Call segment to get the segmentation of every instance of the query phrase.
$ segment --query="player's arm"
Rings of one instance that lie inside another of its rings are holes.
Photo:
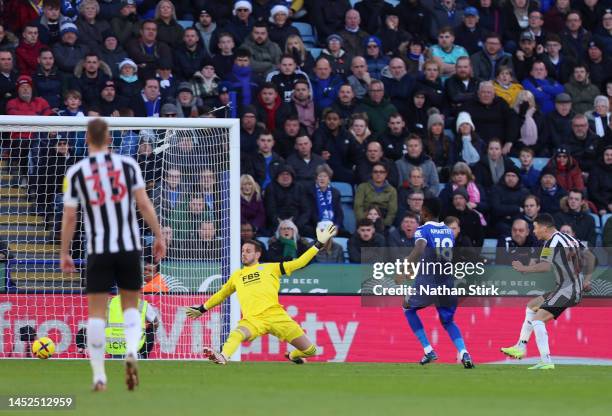
[[[155,210],[151,201],[146,192],[144,187],[134,190],[134,197],[137,207],[145,221],[152,231],[155,238],[153,248],[153,253],[156,261],[158,261],[165,256],[166,249],[165,240],[162,234],[160,225]]]
[[[589,292],[591,289],[591,282],[592,274],[597,264],[597,260],[595,256],[587,247],[581,246],[581,253],[583,265],[582,266],[584,276],[583,287],[585,291]]]
[[[235,286],[233,282],[233,274],[228,280],[221,288],[220,290],[215,293],[202,305],[193,307],[194,306],[187,307],[186,312],[187,316],[191,318],[197,318],[209,310],[223,302],[225,299],[235,292]]]
[[[427,241],[424,238],[420,238],[415,241],[415,245],[411,252],[406,258],[407,263],[411,265],[417,263],[422,257],[425,251],[427,245]],[[395,278],[396,284],[402,284],[409,276],[401,274],[397,274]]]
[[[549,240],[542,249],[540,256],[540,261],[532,264],[527,265],[523,265],[520,261],[516,261],[516,260],[511,263],[513,268],[517,271],[523,273],[545,273],[551,271],[551,264],[553,259],[555,247]]]
[[[72,206],[64,205],[63,215],[62,219],[61,236],[60,265],[63,272],[68,273],[75,272],[76,270],[70,252],[70,248],[76,227],[77,217],[77,206]]]
[[[294,271],[302,268],[309,264],[309,263],[317,254],[320,248],[322,248],[329,239],[336,234],[336,225],[330,224],[323,230],[317,229],[317,242],[298,258],[287,262],[281,262],[279,265],[281,275],[289,275]]]

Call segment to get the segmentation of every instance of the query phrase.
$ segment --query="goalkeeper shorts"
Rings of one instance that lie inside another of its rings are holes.
[[[277,308],[272,308],[258,315],[245,317],[239,321],[238,326],[246,327],[250,331],[251,335],[249,342],[258,337],[269,333],[283,341],[291,342],[305,333],[298,323],[293,320],[281,306]]]

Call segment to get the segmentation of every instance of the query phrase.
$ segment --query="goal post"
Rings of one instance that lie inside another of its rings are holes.
[[[145,273],[145,287],[149,289],[142,295],[150,307],[147,327],[153,334],[154,348],[147,347],[149,358],[176,359],[200,359],[203,346],[219,347],[240,318],[240,309],[235,295],[199,320],[186,320],[184,306],[197,304],[220,288],[232,271],[240,267],[240,140],[239,119],[106,117],[111,135],[113,151],[134,157],[141,166],[149,194],[159,216],[168,246],[168,255],[161,263],[148,266]],[[86,246],[83,225],[80,219],[72,250],[79,273],[67,276],[59,271],[59,228],[61,220],[62,196],[61,182],[68,167],[86,156],[85,133],[89,117],[50,117],[0,116],[0,131],[3,152],[0,164],[0,256],[4,246],[8,258],[0,266],[0,357],[27,357],[30,339],[49,335],[56,342],[56,356],[66,358],[86,358],[79,349],[78,339],[86,325],[87,313],[84,285],[85,279]],[[154,237],[139,217],[145,264],[152,263],[150,249]],[[151,319],[157,319],[157,325],[149,325]],[[240,360],[239,351],[232,359]]]

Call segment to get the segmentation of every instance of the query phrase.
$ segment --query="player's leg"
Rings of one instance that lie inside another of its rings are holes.
[[[106,312],[108,295],[105,293],[88,293],[88,307],[89,317],[87,325],[87,348],[89,353],[90,363],[93,373],[93,387],[94,391],[102,391],[106,389],[107,380],[104,363],[106,343],[105,333],[106,327]]]
[[[228,337],[222,348],[221,354],[226,358],[226,361],[232,356],[244,340],[250,340],[254,332],[250,330],[245,324],[240,325],[230,332]]]
[[[288,341],[295,349],[290,352],[285,353],[285,357],[289,360],[297,364],[302,364],[306,362],[306,358],[316,355],[316,345],[306,336],[304,331],[298,323],[290,317],[284,309],[279,308],[272,311],[268,312],[264,318],[268,328],[268,332],[282,341]]]
[[[554,308],[555,311],[558,311],[556,316],[550,311],[541,307],[536,313],[532,321],[533,330],[535,334],[537,346],[540,353],[541,359],[539,363],[528,369],[554,369],[554,365],[552,362],[550,355],[550,350],[548,340],[548,336],[545,323],[559,315],[564,308]]]
[[[528,302],[525,312],[525,318],[523,324],[522,324],[518,341],[514,346],[501,348],[501,351],[505,354],[513,358],[521,359],[526,355],[528,342],[533,331],[532,321],[538,309],[544,302],[544,296],[538,296]]]
[[[457,306],[438,306],[437,308],[440,322],[455,346],[461,358],[462,363],[466,369],[474,368],[474,364],[472,359],[466,348],[465,343],[460,330],[454,321],[454,317]]]
[[[420,307],[412,307],[406,304],[404,310],[404,314],[412,331],[422,345],[424,351],[424,355],[420,362],[421,366],[436,360],[438,358],[429,341],[425,333],[424,327],[417,313],[418,310],[423,309]]]
[[[119,289],[123,311],[124,323],[124,334],[126,342],[126,355],[125,359],[126,375],[126,383],[129,390],[133,390],[139,383],[137,363],[138,352],[140,341],[142,337],[141,315],[138,309],[138,305],[140,297],[140,290]]]
[[[302,364],[306,362],[305,358],[311,357],[315,355],[317,350],[315,344],[304,334],[288,342],[295,348],[295,349],[285,354],[286,358],[292,361],[297,364]]]

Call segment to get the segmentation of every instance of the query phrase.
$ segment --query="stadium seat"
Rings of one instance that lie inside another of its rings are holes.
[[[512,157],[510,158],[511,160],[515,165],[516,166],[520,168],[521,166],[520,160],[519,159],[515,157]]]
[[[362,0],[349,0],[349,2],[351,6],[351,8],[354,8],[357,3],[361,1]]]
[[[190,28],[193,26],[194,22],[189,20],[178,20],[178,23],[185,29]]]
[[[259,240],[265,247],[267,251],[268,247],[269,237],[257,237],[258,242]]]
[[[497,241],[496,239],[485,239],[483,243],[481,254],[483,257],[489,260],[494,260],[495,258],[496,253]]]
[[[356,228],[356,220],[354,212],[351,204],[342,203],[342,207],[344,216],[343,226],[349,233],[354,233]]]
[[[400,3],[400,0],[385,0],[385,2],[390,4],[391,5],[395,7],[396,6]]]
[[[353,204],[353,188],[351,184],[343,182],[332,182],[331,185],[339,191],[341,196],[341,203]]]
[[[542,171],[546,165],[549,161],[549,158],[537,157],[539,158],[534,158],[534,160],[533,165],[536,170],[538,170]]]
[[[304,43],[307,48],[313,48],[316,44],[316,35],[313,28],[310,24],[302,22],[293,22],[292,25],[294,27],[298,30],[302,39]]]
[[[604,215],[601,218],[601,226],[602,232],[605,226],[607,221],[611,218],[612,218],[612,214],[609,213]]]
[[[333,239],[333,241],[339,244],[342,248],[345,262],[348,262],[348,239],[346,238],[341,237],[337,237]]]
[[[598,234],[598,235],[602,233],[602,224],[601,219],[598,214],[592,213],[590,213],[590,216],[594,219],[596,234]]]
[[[314,60],[316,60],[320,55],[322,51],[322,48],[316,48],[312,47],[314,48],[310,48],[310,52]]]

